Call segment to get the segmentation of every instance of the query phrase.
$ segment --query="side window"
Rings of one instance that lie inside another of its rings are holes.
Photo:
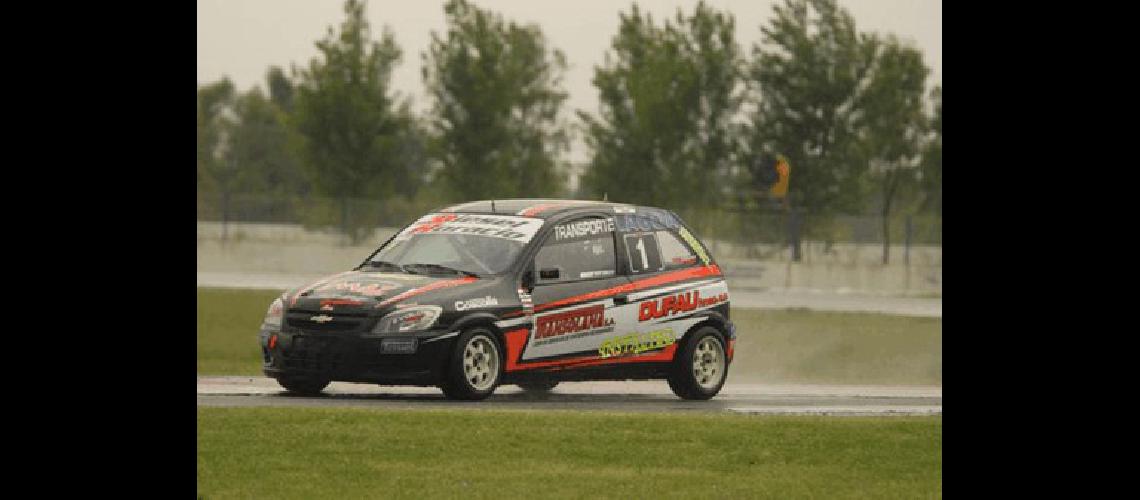
[[[698,260],[697,256],[681,241],[674,235],[667,231],[657,231],[658,240],[660,248],[661,259],[664,269],[672,269],[690,266],[696,264]]]
[[[598,218],[580,219],[555,226],[535,258],[535,270],[538,284],[557,283],[609,277],[616,275],[616,259],[613,236],[614,226],[612,218]],[[544,276],[543,270],[558,269],[558,277]]]
[[[623,235],[631,272],[636,273],[656,272],[662,269],[660,252],[657,240],[653,232],[643,232]]]

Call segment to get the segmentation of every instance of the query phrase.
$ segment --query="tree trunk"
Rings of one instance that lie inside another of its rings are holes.
[[[802,259],[801,232],[801,217],[799,212],[794,209],[790,211],[789,224],[789,238],[792,249],[792,261],[799,263]]]
[[[885,265],[889,264],[890,250],[890,224],[889,217],[890,215],[889,204],[884,206],[882,213],[882,221],[883,237],[884,241],[883,246],[883,254],[882,263]]]
[[[222,242],[225,243],[228,238],[228,229],[229,207],[229,195],[228,191],[222,191]]]

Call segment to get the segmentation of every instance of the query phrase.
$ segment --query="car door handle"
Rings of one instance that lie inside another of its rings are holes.
[[[613,301],[614,299],[615,304],[628,304],[629,300],[628,294],[619,294],[613,297]]]

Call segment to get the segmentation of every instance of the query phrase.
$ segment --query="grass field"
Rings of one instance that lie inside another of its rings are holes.
[[[942,417],[888,418],[769,417],[726,415],[613,414],[570,412],[454,411],[383,411],[362,409],[266,408],[197,408],[197,489],[202,498],[461,498],[662,498],[836,498],[941,498]]]
[[[815,312],[803,310],[765,310],[735,309],[732,316],[738,330],[737,355],[730,372],[730,381],[879,384],[942,385],[942,336],[941,319],[861,313]],[[197,372],[201,375],[260,375],[260,353],[256,340],[257,331],[270,302],[281,292],[275,291],[198,288],[197,293]]]
[[[280,295],[281,291],[197,288],[197,374],[202,375],[212,374],[221,375],[260,375],[261,355],[257,340],[258,331],[272,300]]]

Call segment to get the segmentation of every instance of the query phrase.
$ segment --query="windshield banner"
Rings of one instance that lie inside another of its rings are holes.
[[[456,234],[485,236],[512,240],[524,244],[531,240],[544,223],[542,219],[515,216],[472,214],[443,214],[436,213],[426,215],[407,227],[396,237],[396,241],[407,239],[417,234]]]

